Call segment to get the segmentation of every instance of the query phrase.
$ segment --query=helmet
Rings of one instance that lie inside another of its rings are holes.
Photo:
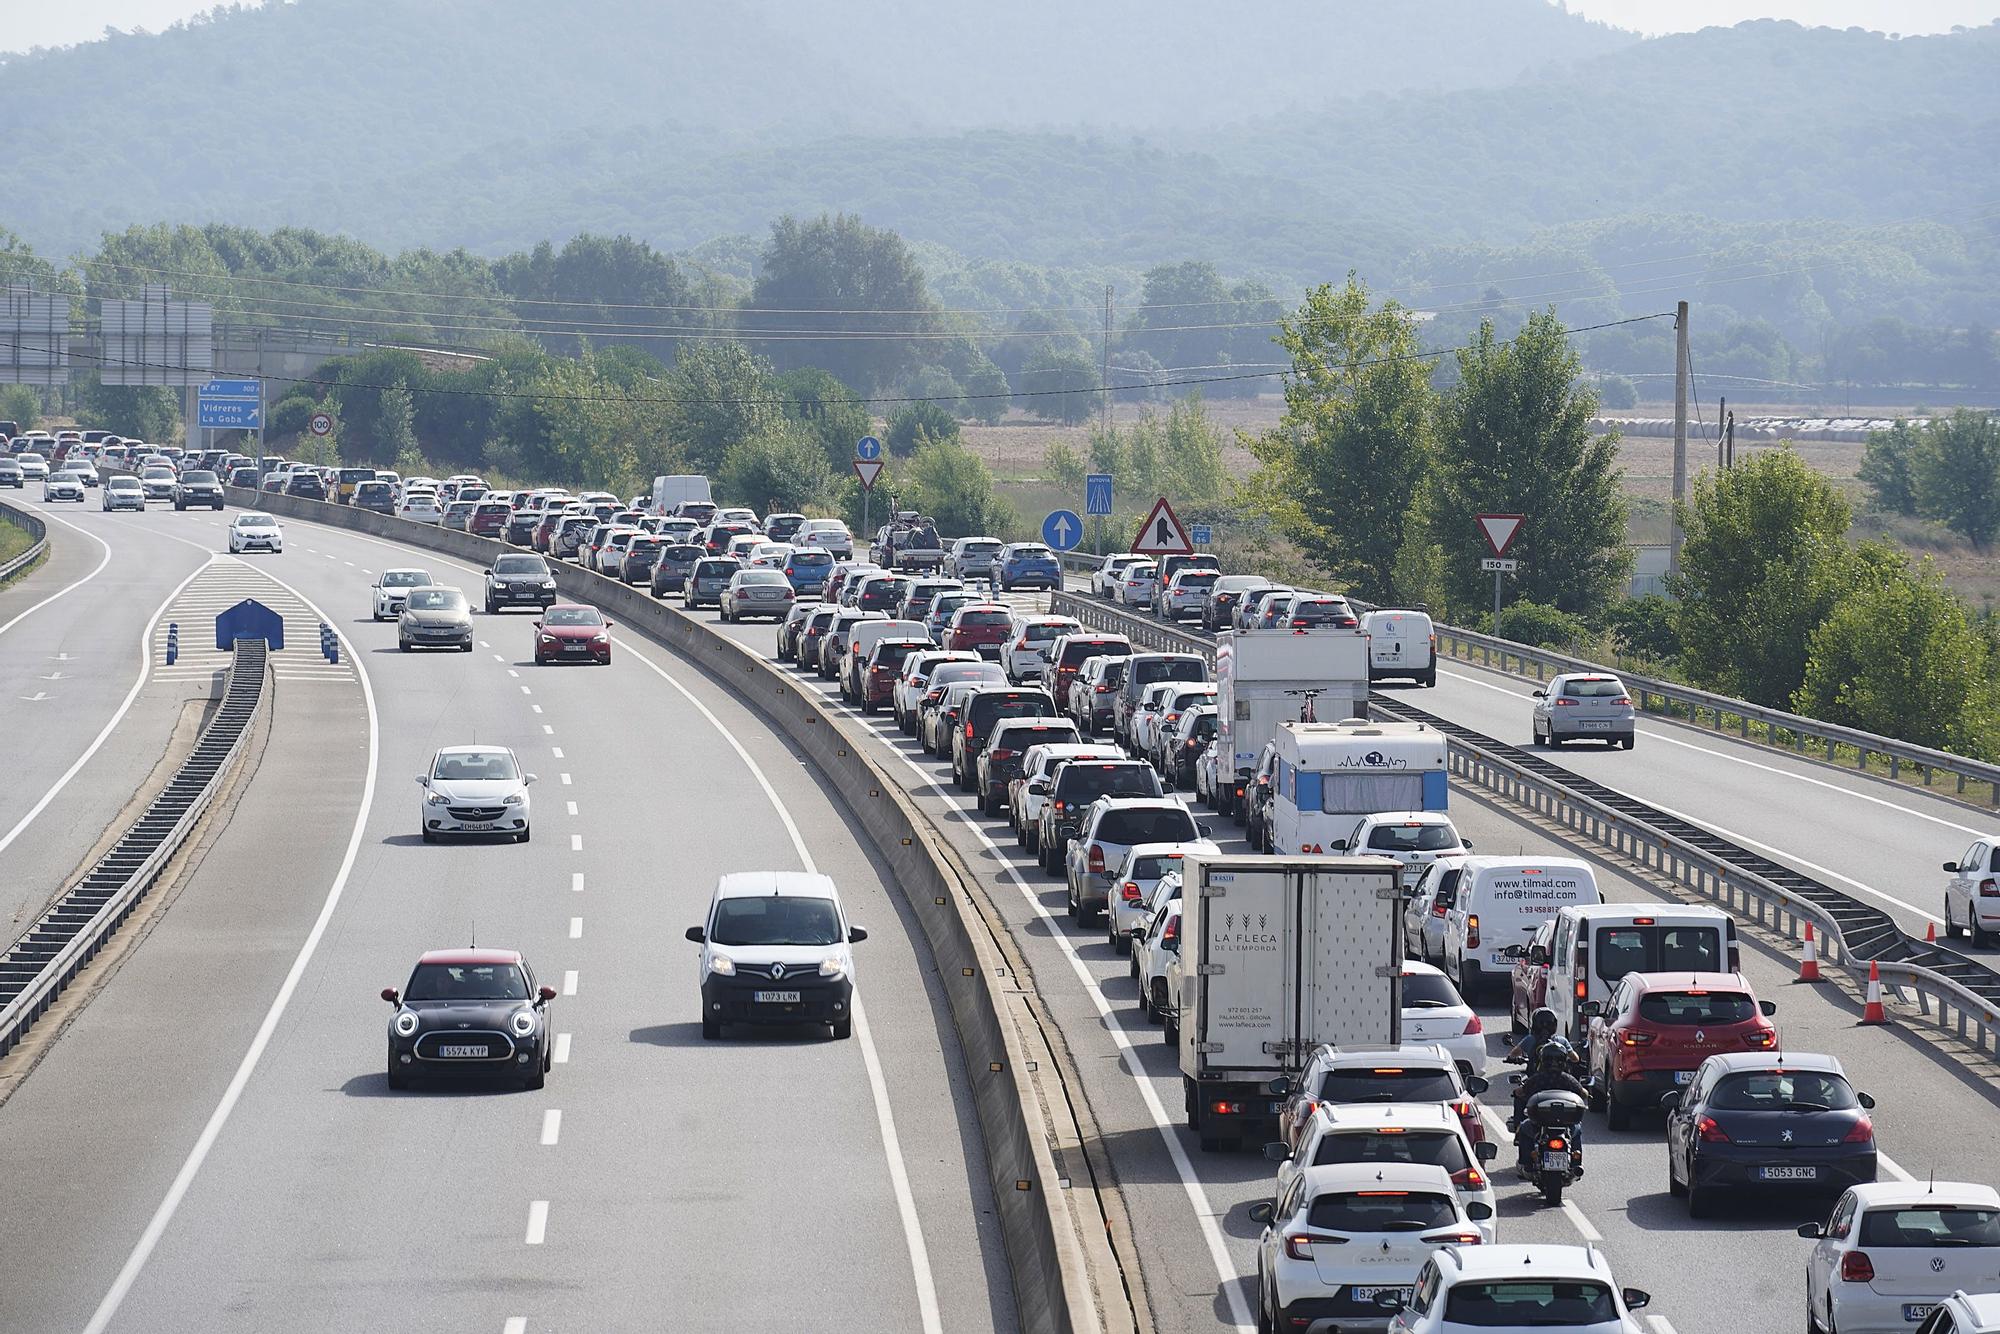
[[[1536,1009],[1531,1016],[1530,1029],[1532,1035],[1540,1039],[1546,1040],[1554,1037],[1559,1027],[1559,1019],[1555,1011],[1551,1008],[1545,1006]]]
[[[1574,1053],[1570,1045],[1565,1039],[1556,1037],[1550,1039],[1539,1048],[1536,1055],[1537,1067],[1542,1072],[1553,1073],[1563,1069],[1572,1061]]]

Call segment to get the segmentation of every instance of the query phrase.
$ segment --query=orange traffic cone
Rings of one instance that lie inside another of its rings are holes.
[[[1935,922],[1927,922],[1926,944],[1935,944],[1937,940],[1937,927]]]
[[[1806,922],[1802,956],[1798,980],[1802,982],[1819,982],[1821,978],[1819,968],[1814,923]]]
[[[1871,961],[1863,1014],[1861,1024],[1881,1024],[1886,1022],[1879,971],[1879,964],[1875,961]]]

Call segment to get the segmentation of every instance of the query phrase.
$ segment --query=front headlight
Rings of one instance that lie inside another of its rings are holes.
[[[437,806],[442,806],[448,804],[449,799],[446,795],[436,792],[430,792],[426,799],[427,804]]]
[[[419,1020],[417,1014],[405,1008],[397,1014],[393,1022],[395,1031],[399,1036],[407,1038],[415,1034],[419,1026]]]
[[[601,631],[592,637],[594,642],[608,642],[608,632]]]
[[[838,978],[844,974],[844,966],[841,960],[836,957],[828,957],[822,961],[819,967],[819,975],[828,978]]]
[[[542,581],[541,588],[545,591],[556,591],[557,585],[553,579]]]
[[[511,1028],[516,1037],[525,1037],[532,1035],[536,1027],[536,1015],[532,1009],[522,1009],[515,1012],[511,1019]]]
[[[727,956],[713,955],[708,962],[709,971],[715,975],[726,976],[735,976],[736,968],[732,959]]]
[[[508,795],[504,800],[503,805],[518,807],[525,804],[526,798],[524,794],[518,792]]]
[[[544,644],[553,644],[557,642],[556,637],[548,634],[543,634],[539,636],[540,642]]]

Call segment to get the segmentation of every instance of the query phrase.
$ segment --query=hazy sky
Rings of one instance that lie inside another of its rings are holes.
[[[1570,9],[1644,32],[1680,31],[1762,17],[1777,17],[1841,27],[1854,25],[1907,33],[1944,31],[1957,24],[1982,25],[2000,17],[2000,0],[1569,0]],[[158,29],[213,6],[204,0],[0,0],[0,49],[23,50],[39,45],[63,45],[96,38],[105,27]]]

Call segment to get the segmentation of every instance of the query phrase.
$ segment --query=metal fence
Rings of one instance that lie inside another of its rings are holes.
[[[31,545],[20,554],[0,564],[0,584],[29,566],[43,555],[48,548],[46,522],[31,512],[0,502],[0,522],[24,531],[31,539]]]

